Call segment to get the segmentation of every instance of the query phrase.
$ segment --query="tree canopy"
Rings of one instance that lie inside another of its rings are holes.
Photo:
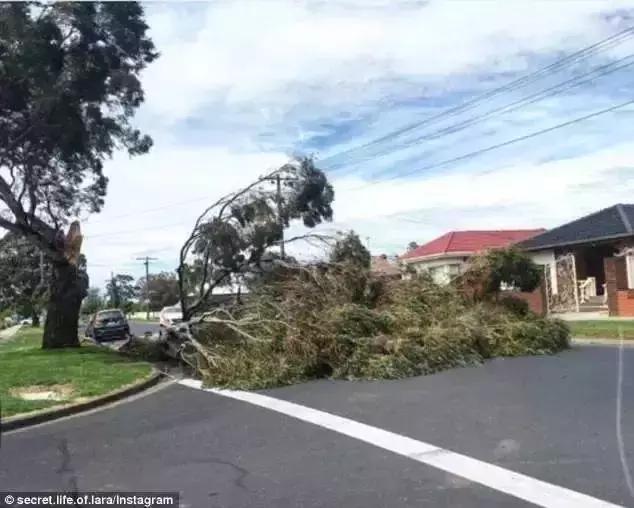
[[[47,294],[50,267],[41,252],[33,245],[22,237],[9,233],[0,239],[0,308],[9,308],[21,315],[31,317],[35,326],[39,325],[39,317],[44,305]]]
[[[230,284],[240,284],[246,275],[266,269],[263,265],[272,262],[278,256],[284,230],[295,220],[310,228],[332,218],[332,202],[334,198],[334,191],[323,172],[315,166],[312,157],[299,157],[258,179],[246,187],[223,197],[208,207],[197,220],[189,237],[181,248],[179,268],[179,291],[185,320],[204,307],[216,288]],[[284,239],[288,243],[307,237],[307,234]]]
[[[137,289],[134,283],[134,277],[127,274],[114,274],[106,284],[106,292],[108,296],[108,305],[111,307],[119,308],[127,312],[131,304],[137,293]]]
[[[86,296],[82,303],[82,313],[87,314],[94,314],[100,310],[104,307],[104,301],[101,295],[101,292],[99,288],[88,288]]]
[[[139,289],[138,292],[139,297],[144,299],[149,296],[149,304],[150,310],[157,311],[165,307],[177,304],[179,299],[179,292],[178,279],[175,273],[169,272],[161,272],[157,274],[150,274],[149,279],[149,285],[145,277],[139,279],[137,284]]]
[[[330,261],[334,263],[348,262],[364,268],[369,268],[371,264],[371,255],[369,251],[363,244],[358,235],[353,231],[349,231],[336,241],[330,256]]]
[[[529,292],[534,290],[539,286],[542,275],[542,270],[531,259],[528,255],[514,248],[491,250],[486,256],[490,269],[490,273],[488,281],[488,290],[492,293],[498,291],[503,284],[516,289]]]
[[[78,221],[65,234],[64,227],[81,212],[98,212],[103,205],[108,181],[103,172],[103,161],[121,148],[133,156],[147,152],[151,145],[151,139],[132,126],[130,121],[144,97],[139,77],[140,72],[158,56],[148,34],[141,6],[135,2],[24,2],[0,3],[0,227],[26,238],[45,252],[52,265],[51,290],[44,337],[45,347],[78,346],[76,327],[80,303],[85,293],[77,268],[82,238]]]
[[[527,292],[534,291],[539,285],[542,279],[542,269],[534,263],[526,253],[512,247],[505,249],[494,249],[472,259],[467,268],[456,280],[466,293],[479,300],[497,298],[503,286]]]
[[[102,207],[108,179],[103,175],[103,160],[119,148],[126,148],[130,154],[145,153],[151,145],[151,140],[130,126],[129,120],[144,98],[137,74],[158,55],[146,34],[147,26],[143,20],[141,7],[136,3],[69,2],[40,4],[16,3],[0,4],[0,19],[3,29],[0,34],[0,198],[5,206],[0,219],[0,226],[36,240],[54,256],[60,255],[55,240],[55,230],[83,209],[94,212]]]

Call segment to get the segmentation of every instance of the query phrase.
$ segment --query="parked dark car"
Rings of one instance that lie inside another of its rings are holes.
[[[97,312],[90,320],[86,328],[85,335],[92,338],[98,342],[110,340],[126,339],[130,333],[129,325],[123,312],[118,309],[110,309]]]

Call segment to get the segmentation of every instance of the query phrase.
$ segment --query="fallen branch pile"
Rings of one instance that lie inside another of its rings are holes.
[[[530,313],[519,313],[508,307],[491,302],[476,302],[465,298],[454,286],[440,286],[424,275],[410,280],[388,281],[373,278],[366,269],[345,263],[317,265],[308,267],[280,265],[274,274],[252,292],[246,302],[227,308],[219,308],[205,314],[191,328],[191,335],[182,340],[181,357],[199,372],[208,384],[241,388],[259,388],[292,383],[316,377],[352,378],[397,378],[434,372],[451,367],[476,364],[489,357],[553,353],[567,347],[569,335],[567,327],[559,321],[542,319]]]

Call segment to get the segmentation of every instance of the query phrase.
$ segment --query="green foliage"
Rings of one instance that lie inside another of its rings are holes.
[[[371,263],[371,254],[361,241],[358,235],[354,231],[350,231],[337,240],[331,253],[330,259],[331,263],[341,263],[343,262],[356,264],[361,267],[365,268],[369,268]]]
[[[17,181],[12,186],[3,180],[6,192],[0,192],[0,197],[14,214],[16,222],[24,226],[23,232],[39,230],[28,218],[37,210],[37,216],[54,227],[69,216],[78,214],[80,208],[96,211],[101,208],[108,181],[102,171],[104,159],[112,155],[117,148],[126,148],[131,155],[148,152],[152,140],[130,126],[129,120],[143,100],[143,92],[138,77],[141,70],[158,56],[148,36],[141,6],[135,2],[110,3],[102,2],[41,4],[37,9],[27,3],[0,3],[0,54],[2,62],[0,70],[0,157],[3,165],[11,169]],[[19,216],[20,209],[27,217]]]
[[[530,311],[528,302],[519,298],[511,296],[506,296],[499,300],[499,304],[509,311],[517,315],[522,316],[526,316]]]
[[[502,249],[491,250],[486,256],[490,269],[490,276],[488,286],[489,292],[494,292],[498,291],[503,283],[507,285],[522,291],[530,292],[536,289],[541,281],[542,271],[531,259],[527,254],[514,248]]]
[[[267,263],[278,249],[283,235],[283,230],[293,221],[302,221],[305,226],[313,227],[332,218],[332,204],[334,192],[323,171],[316,168],[312,159],[308,157],[299,157],[242,189],[225,196],[209,207],[199,218],[190,237],[186,241],[181,250],[179,268],[179,297],[185,304],[184,319],[206,307],[216,288],[231,283],[241,282],[255,274],[266,272]]]
[[[7,233],[0,241],[0,307],[10,308],[22,317],[35,317],[36,321],[43,308],[47,295],[49,272],[48,264],[42,255],[40,250],[25,239],[12,233]]]
[[[87,291],[87,295],[82,302],[82,306],[81,310],[82,314],[92,315],[104,308],[105,302],[101,296],[99,288],[89,288]]]
[[[129,312],[131,305],[131,299],[136,296],[137,290],[134,284],[134,277],[126,274],[114,274],[106,285],[106,292],[108,296],[108,307],[121,308],[125,312]]]
[[[467,269],[455,280],[455,284],[460,287],[464,294],[469,295],[476,301],[490,299],[498,294],[503,285],[526,292],[534,291],[541,282],[543,273],[539,266],[534,263],[527,254],[512,247],[505,249],[496,249],[488,252],[471,260]]]
[[[12,314],[12,310],[9,308],[2,308],[4,309],[0,309],[0,330],[5,329],[8,322],[8,319],[11,318]]]
[[[531,313],[521,315],[493,302],[474,303],[465,299],[455,287],[437,285],[427,274],[408,280],[387,281],[377,288],[372,299],[358,299],[358,280],[363,280],[367,288],[373,284],[367,272],[352,264],[297,268],[256,289],[246,304],[214,315],[222,318],[195,330],[196,339],[206,348],[207,358],[200,357],[200,372],[210,384],[247,388],[260,388],[318,377],[353,378],[396,378],[436,372],[447,368],[477,364],[490,357],[554,353],[568,346],[569,331],[564,323],[539,318]]]
[[[178,303],[179,294],[178,279],[175,273],[169,272],[159,272],[161,273],[149,275],[149,284],[145,277],[139,279],[137,284],[139,297],[145,300],[148,294],[149,296],[150,311],[158,311],[167,306],[172,306]]]

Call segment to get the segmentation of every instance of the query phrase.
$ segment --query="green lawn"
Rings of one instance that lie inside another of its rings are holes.
[[[621,328],[624,339],[634,339],[634,321],[614,320],[590,320],[588,321],[573,321],[567,322],[571,330],[572,337],[601,338],[619,338],[619,331]]]
[[[41,350],[42,329],[27,329],[22,330],[11,340],[0,343],[0,415],[4,417],[62,404],[67,404],[107,393],[149,376],[152,370],[150,364],[129,359],[109,350],[95,346],[83,345],[79,348],[52,350]],[[63,385],[71,392],[64,401],[28,401],[12,395],[11,391],[21,387]]]

